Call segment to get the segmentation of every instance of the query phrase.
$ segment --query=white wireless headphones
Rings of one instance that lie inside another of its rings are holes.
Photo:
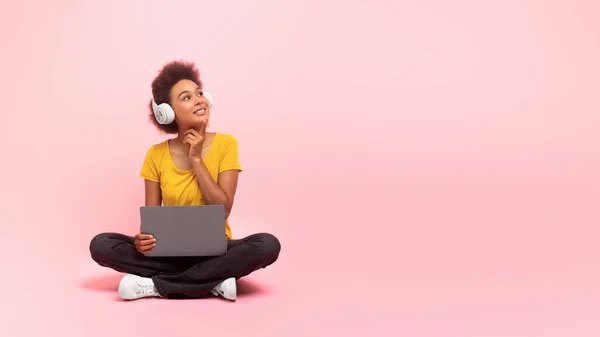
[[[175,118],[175,114],[173,108],[167,103],[162,103],[158,106],[152,98],[152,106],[155,118],[159,124],[169,124],[173,122]],[[204,91],[203,90],[203,94],[207,99],[209,104],[209,108],[212,108],[213,102],[211,95]]]

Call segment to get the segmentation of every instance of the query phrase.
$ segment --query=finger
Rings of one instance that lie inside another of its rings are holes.
[[[139,240],[144,240],[151,239],[155,238],[150,234],[138,233],[140,234],[137,234],[135,238]]]
[[[206,130],[207,122],[206,120],[202,120],[200,130],[200,135],[204,135]]]
[[[152,244],[152,243],[156,242],[156,240],[155,238],[151,238],[143,239],[138,238],[134,240],[134,244],[137,246],[144,245]]]
[[[185,133],[185,135],[198,136],[198,132],[195,129],[191,128],[193,129],[188,129]]]
[[[148,252],[154,248],[155,246],[155,244],[152,245],[139,247],[138,246],[138,251],[143,252]]]
[[[194,135],[189,135],[187,136],[190,141],[192,142],[196,142],[198,138],[199,137],[197,137]]]
[[[147,239],[145,240],[137,240],[137,246],[145,246],[154,244],[156,241],[156,239]]]

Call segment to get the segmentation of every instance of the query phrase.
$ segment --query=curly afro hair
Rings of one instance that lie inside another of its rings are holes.
[[[202,88],[202,83],[200,80],[200,75],[198,70],[194,64],[190,62],[180,61],[174,61],[165,65],[151,84],[152,92],[156,104],[166,103],[171,104],[170,99],[170,92],[173,86],[179,82],[179,81],[187,79],[192,81]],[[163,133],[168,134],[178,134],[178,126],[176,121],[166,125],[159,124],[155,118],[152,107],[152,101],[150,101],[149,106],[150,111],[149,116],[150,121]]]

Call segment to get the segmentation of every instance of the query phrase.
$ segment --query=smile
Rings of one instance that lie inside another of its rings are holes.
[[[202,109],[200,109],[194,112],[195,115],[203,115],[206,111],[206,109],[204,108]]]

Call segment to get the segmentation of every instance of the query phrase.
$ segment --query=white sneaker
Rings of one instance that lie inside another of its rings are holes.
[[[157,291],[152,280],[153,279],[137,276],[138,275],[126,274],[122,279],[119,284],[118,293],[121,298],[127,300],[132,300],[141,298],[146,297],[161,297]]]
[[[228,300],[235,301],[236,299],[236,291],[237,293],[236,284],[236,279],[233,277],[231,277],[222,282],[218,285],[212,290],[213,295],[217,296],[221,296]]]

